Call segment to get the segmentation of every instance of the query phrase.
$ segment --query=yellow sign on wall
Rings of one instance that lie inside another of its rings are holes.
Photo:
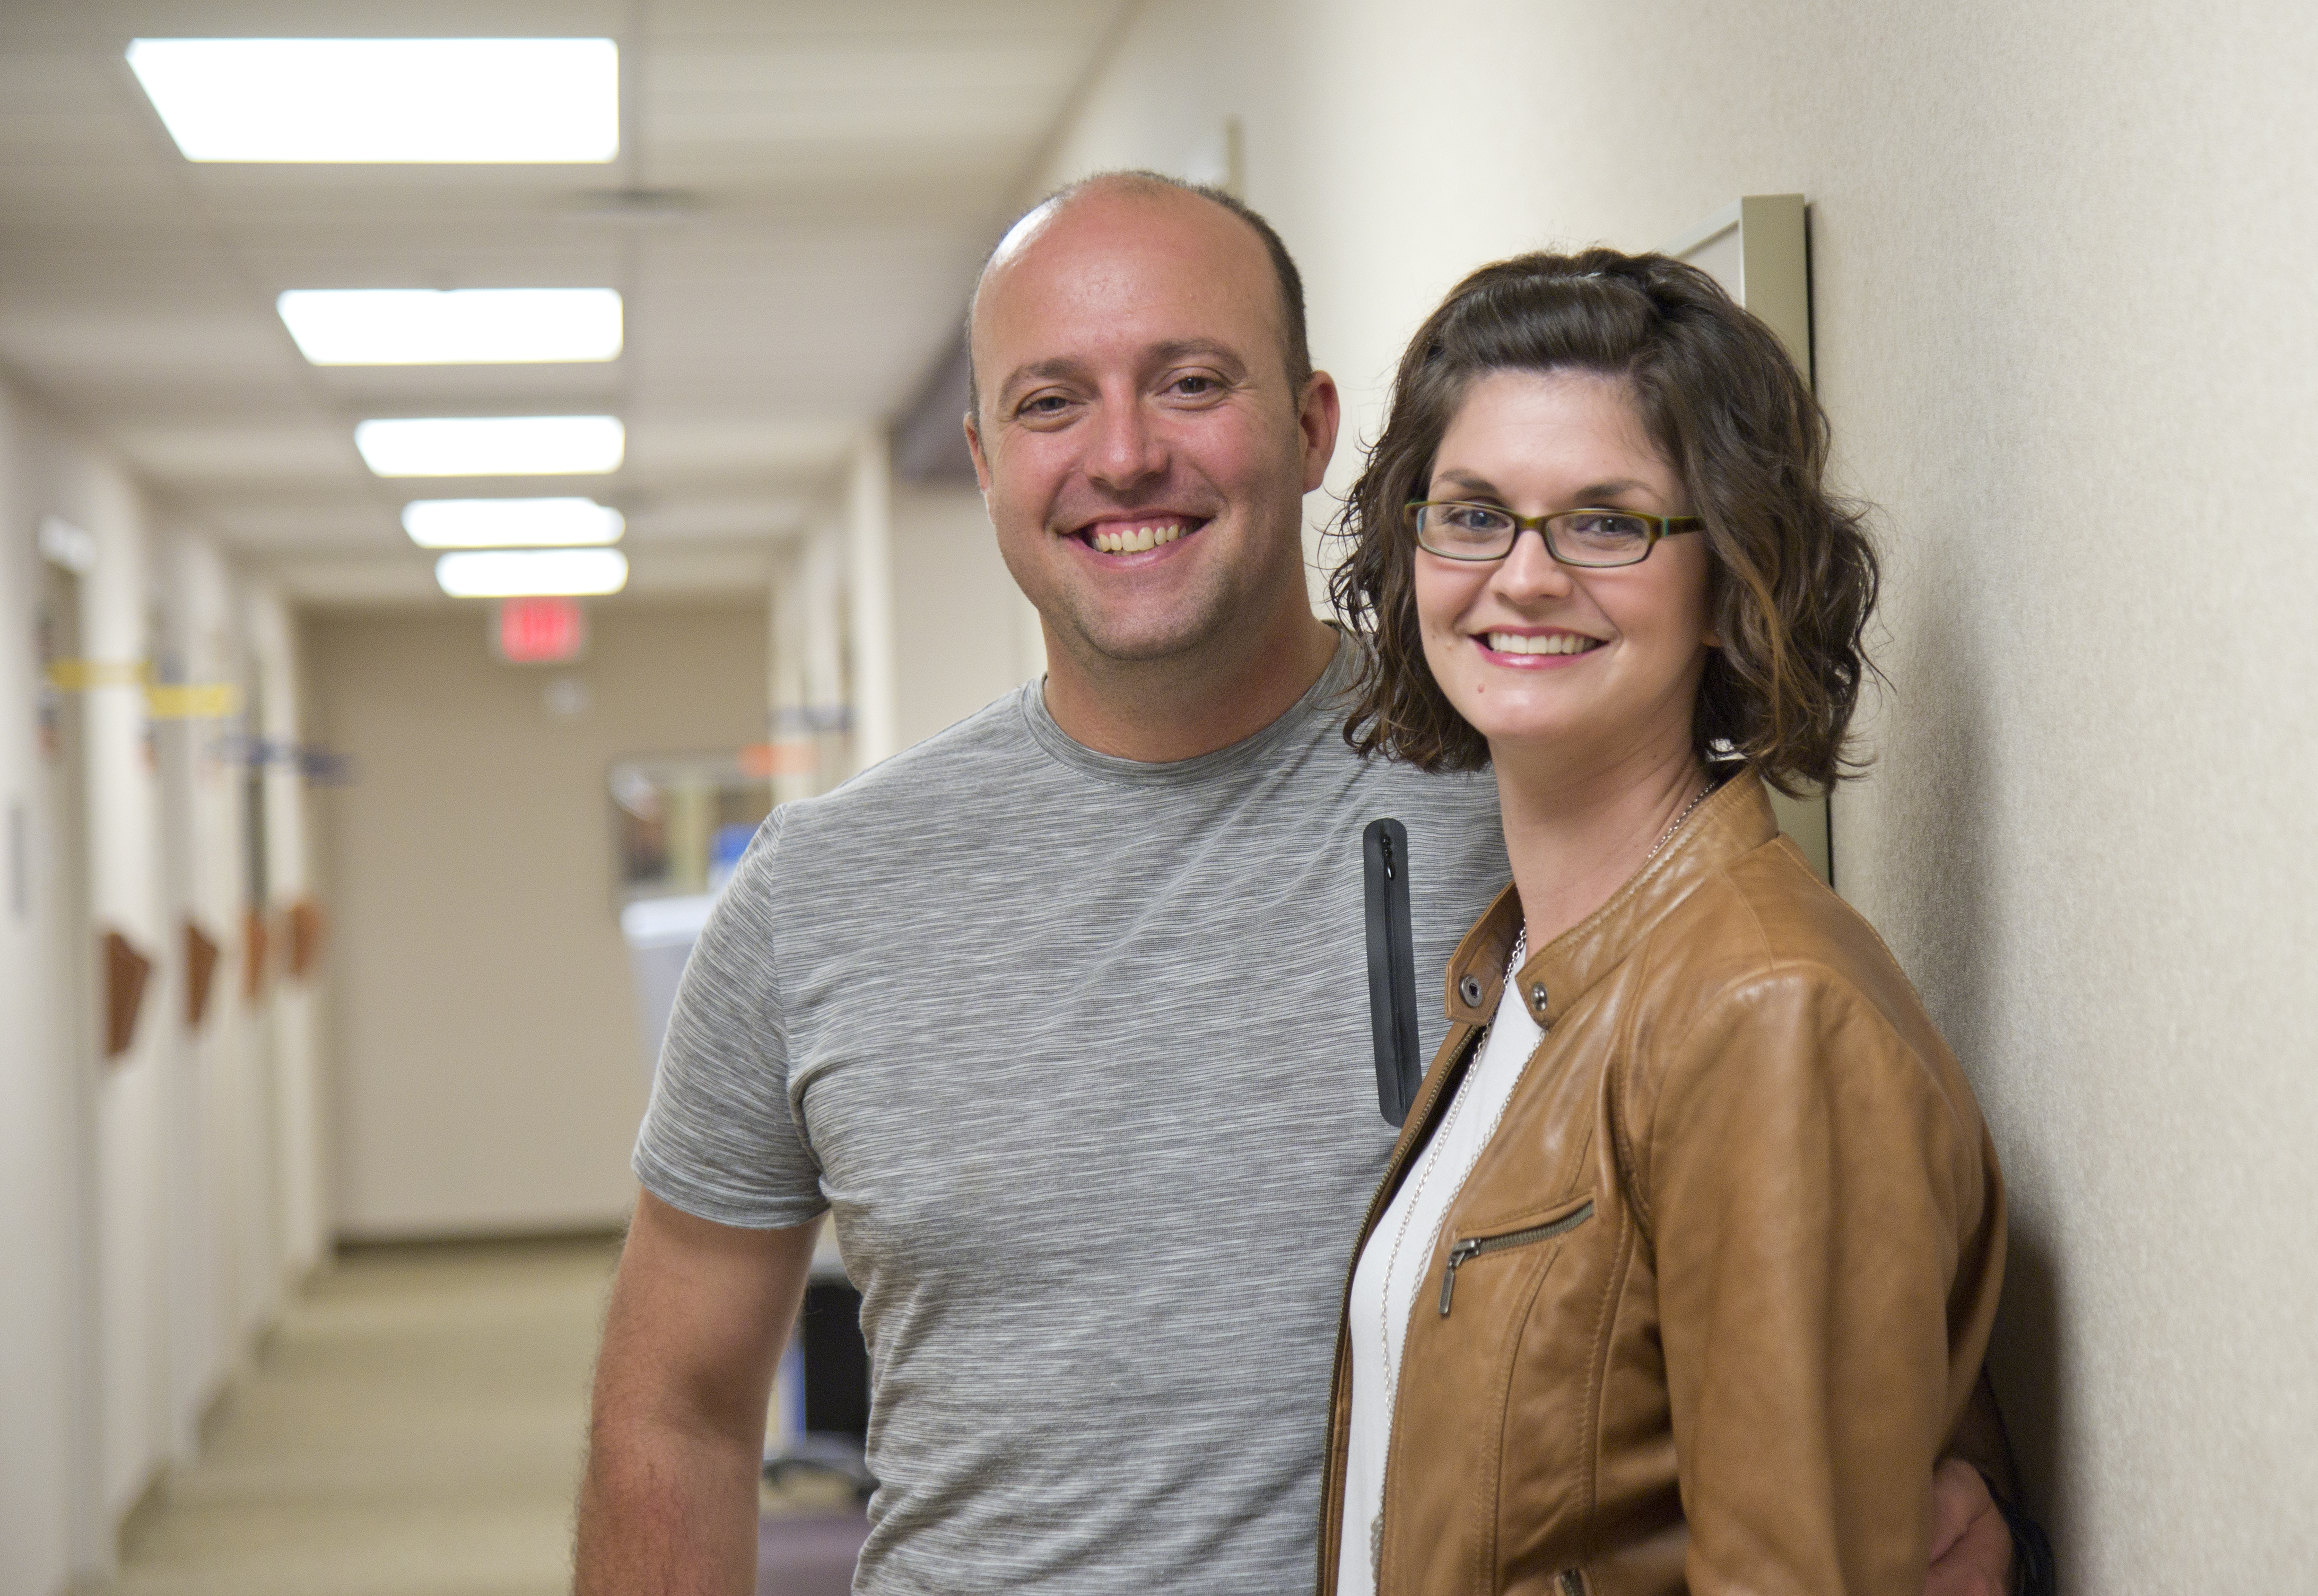
[[[221,719],[232,717],[239,713],[239,689],[232,683],[151,685],[146,691],[148,714],[155,719]]]
[[[82,692],[118,686],[143,686],[149,717],[156,720],[229,719],[240,713],[240,690],[235,683],[153,683],[149,661],[62,659],[49,662],[45,672],[49,684],[61,692]]]

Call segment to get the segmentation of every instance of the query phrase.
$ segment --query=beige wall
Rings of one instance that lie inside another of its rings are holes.
[[[21,813],[22,855],[0,859],[0,1596],[40,1596],[109,1572],[122,1517],[166,1466],[192,1455],[200,1419],[269,1321],[285,1278],[313,1260],[297,1257],[273,1172],[291,1144],[284,1097],[310,1070],[269,1041],[283,1011],[311,998],[280,985],[245,1006],[232,946],[244,901],[242,775],[232,721],[160,715],[132,674],[141,663],[166,684],[239,684],[254,645],[246,584],[211,541],[157,516],[121,463],[36,403],[0,386],[0,697],[22,712],[0,739],[0,828]],[[98,1057],[94,930],[121,929],[155,964],[130,1046],[115,1058]],[[34,734],[43,700],[33,686],[37,619],[44,606],[73,623],[51,636],[63,656],[104,667],[103,685],[46,698],[61,734],[52,745]],[[189,912],[225,937],[229,951],[203,1025],[185,1021],[182,924]],[[90,534],[85,566],[74,577],[46,568],[35,551],[36,527],[56,515]],[[279,834],[293,837],[304,794],[294,778],[278,785]]]
[[[732,750],[764,737],[768,632],[761,602],[741,607],[599,605],[586,659],[570,668],[508,667],[490,652],[483,607],[409,614],[321,614],[304,634],[316,735],[351,760],[352,782],[325,794],[325,873],[337,930],[329,984],[336,1210],[342,1234],[383,1236],[611,1224],[633,1200],[626,1159],[647,1090],[616,916],[607,767],[626,755]],[[589,707],[570,720],[549,713],[544,690],[559,675],[584,682]]]
[[[56,775],[36,738],[34,716],[22,712],[37,703],[35,630],[44,577],[31,533],[47,496],[38,444],[16,396],[0,388],[0,510],[6,530],[0,556],[0,701],[20,709],[0,722],[0,824],[18,833],[21,844],[0,832],[0,847],[22,854],[0,860],[0,1212],[13,1216],[0,1238],[0,1592],[8,1596],[43,1596],[61,1587],[94,1539],[94,1460],[84,1408],[93,1385],[77,1368],[87,1329],[80,1242],[86,1168],[82,1129],[87,1080],[80,1049],[67,899],[82,893],[82,883],[67,878],[60,817],[51,803]]]
[[[275,1242],[290,1275],[299,1278],[327,1260],[334,1221],[327,1188],[327,1076],[323,1054],[320,986],[329,973],[327,945],[323,963],[312,978],[274,980],[263,1034],[264,1069],[274,1118],[270,1179],[275,1220]],[[264,765],[265,847],[268,900],[276,909],[324,895],[317,877],[311,827],[314,801],[301,766],[302,754],[316,740],[293,610],[276,588],[255,582],[245,592],[244,614],[249,679],[258,702],[251,725],[271,753]],[[278,968],[287,948],[277,946],[271,955]]]
[[[1840,884],[1889,936],[1973,1072],[2012,1179],[2017,1252],[1995,1362],[2038,1500],[2075,1590],[2297,1589],[2318,1564],[2317,1160],[2318,1052],[2318,868],[2306,822],[2318,777],[2318,541],[2311,537],[2318,309],[2307,285],[2318,221],[2305,191],[2318,149],[2318,13],[2291,3],[1908,6],[1611,0],[1156,4],[1143,11],[1042,179],[1119,164],[1181,166],[1224,115],[1244,121],[1247,197],[1279,222],[1310,278],[1315,350],[1351,399],[1339,486],[1402,338],[1462,269],[1513,249],[1560,242],[1649,247],[1744,193],[1803,192],[1811,201],[1819,374],[1849,485],[1880,504],[1890,578],[1880,656],[1892,680],[1869,722],[1881,763],[1835,804]]]
[[[970,488],[902,489],[894,498],[893,545],[895,633],[898,640],[896,687],[898,746],[906,747],[965,718],[1045,669],[1036,615],[1006,571],[979,494]]]

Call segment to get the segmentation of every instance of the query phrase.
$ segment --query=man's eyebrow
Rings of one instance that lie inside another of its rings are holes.
[[[1171,341],[1155,345],[1150,354],[1152,364],[1165,365],[1190,357],[1205,357],[1240,370],[1244,364],[1244,358],[1233,345],[1218,340],[1200,338]]]
[[[1083,363],[1068,357],[1057,357],[1047,360],[1025,363],[1009,373],[997,391],[1002,398],[1009,395],[1029,381],[1078,376],[1083,373]]]

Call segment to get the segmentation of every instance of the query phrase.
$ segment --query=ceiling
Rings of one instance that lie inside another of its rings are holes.
[[[0,8],[0,371],[122,455],[165,512],[205,530],[308,599],[348,602],[425,596],[430,562],[400,533],[399,507],[411,497],[580,493],[622,507],[637,591],[762,582],[768,543],[824,504],[858,430],[899,413],[950,349],[969,281],[1056,124],[1119,21],[1124,0],[8,0]],[[624,152],[611,166],[348,166],[194,165],[181,158],[122,59],[132,37],[315,36],[614,36],[622,45]],[[625,353],[605,364],[361,369],[308,366],[273,310],[286,288],[565,286],[617,287],[625,298]],[[351,442],[355,422],[373,416],[602,412],[625,419],[627,463],[613,477],[384,481],[367,472]]]

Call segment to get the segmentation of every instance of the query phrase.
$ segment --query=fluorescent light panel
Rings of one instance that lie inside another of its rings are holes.
[[[621,537],[624,524],[621,512],[583,498],[546,498],[420,500],[405,505],[401,518],[406,531],[418,546],[430,549],[581,546],[610,544]]]
[[[616,550],[605,549],[470,551],[443,554],[435,565],[437,584],[449,596],[496,598],[542,596],[588,596],[618,592],[625,584],[629,569],[625,557]]]
[[[397,290],[292,290],[278,296],[277,311],[306,359],[316,365],[387,365],[610,361],[619,355],[624,337],[620,293],[606,288],[571,289]]]
[[[617,470],[624,457],[624,430],[618,418],[600,416],[371,419],[356,425],[355,444],[373,473],[382,477],[501,476],[606,473]]]
[[[130,45],[127,60],[182,153],[191,161],[292,163],[601,163],[618,152],[618,56],[614,40],[598,38],[528,39],[138,39]]]

